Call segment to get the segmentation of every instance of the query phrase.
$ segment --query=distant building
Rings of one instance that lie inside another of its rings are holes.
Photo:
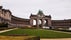
[[[11,11],[7,9],[3,9],[1,5],[0,8],[0,23],[8,23],[8,27],[25,27],[29,26],[33,27],[34,25],[33,24],[33,20],[36,20],[36,26],[35,24],[36,28],[43,28],[56,29],[70,29],[71,27],[71,19],[63,20],[51,20],[52,16],[51,18],[51,15],[44,15],[42,11],[40,9],[37,15],[32,14],[30,15],[30,19],[20,18],[13,15],[12,16],[12,12]],[[41,24],[39,24],[39,19],[41,22]],[[43,22],[46,21],[45,23]],[[45,26],[45,27],[44,28],[44,26]]]
[[[7,9],[3,9],[1,5],[0,8],[0,23],[5,23],[6,25],[6,23],[10,24],[11,22],[11,11]]]

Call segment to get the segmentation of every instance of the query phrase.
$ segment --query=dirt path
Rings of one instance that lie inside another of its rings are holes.
[[[1,33],[13,30],[18,29],[16,28],[12,29],[4,30],[0,31],[0,33]]]
[[[42,40],[71,40],[71,38],[62,38],[60,39],[39,39]]]

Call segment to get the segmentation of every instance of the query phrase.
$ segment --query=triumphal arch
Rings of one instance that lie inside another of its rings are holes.
[[[51,16],[49,15],[44,15],[42,11],[40,9],[37,15],[35,15],[31,14],[30,19],[30,25],[33,26],[33,20],[36,20],[36,26],[38,29],[41,25],[41,27],[46,26],[51,27]],[[41,22],[41,24],[39,24],[39,19]],[[46,23],[43,22],[46,21]],[[40,26],[39,27],[39,25],[40,25]]]

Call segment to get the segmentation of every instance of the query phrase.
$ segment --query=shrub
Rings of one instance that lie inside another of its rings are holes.
[[[8,23],[0,23],[0,27],[8,27]]]
[[[24,26],[26,27],[21,27],[19,28],[26,29],[36,29],[36,27],[30,27]]]

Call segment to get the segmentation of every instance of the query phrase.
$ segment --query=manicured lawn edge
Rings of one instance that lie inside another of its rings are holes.
[[[71,34],[64,33],[60,32],[55,32],[50,30],[46,30],[36,29],[15,29],[17,30],[8,31],[10,32],[1,33],[0,35],[4,35],[15,34],[26,34],[28,36],[37,36],[41,38],[71,38]]]

